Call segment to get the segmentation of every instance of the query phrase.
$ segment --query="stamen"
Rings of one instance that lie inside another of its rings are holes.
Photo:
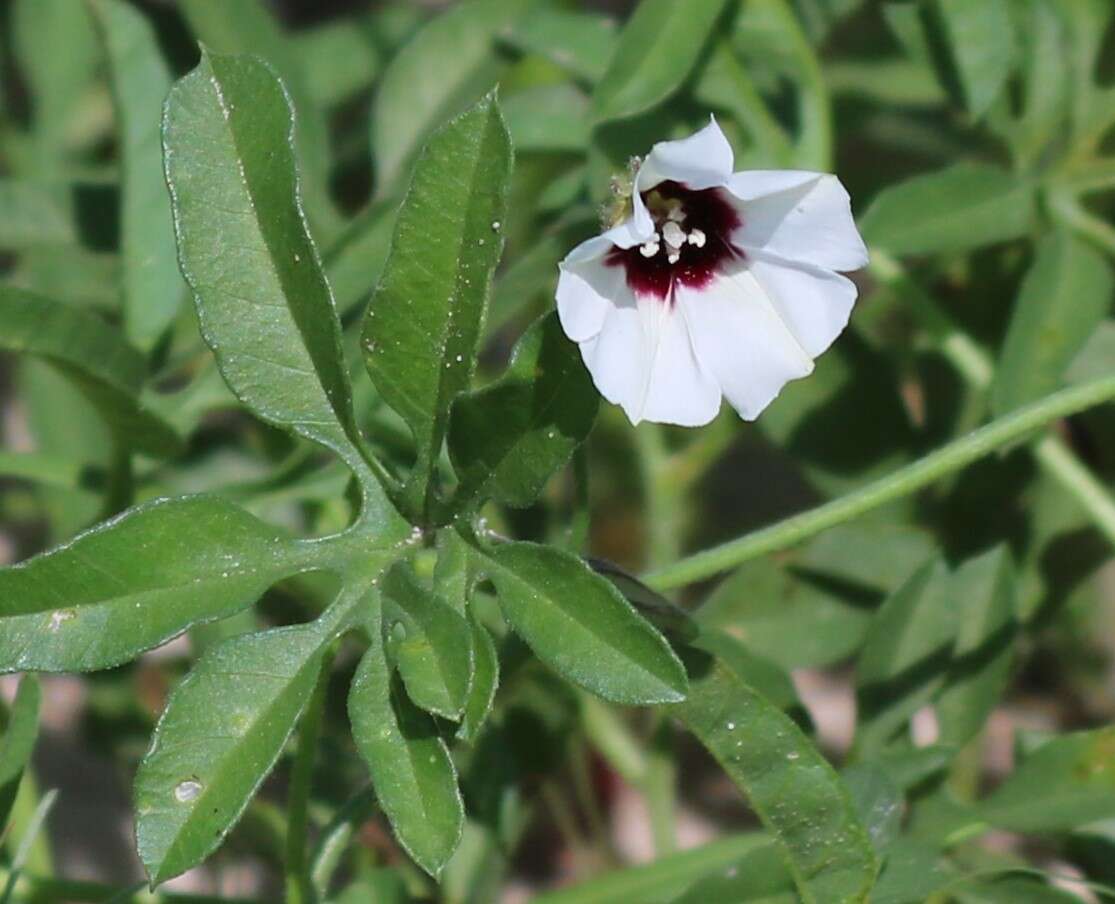
[[[667,258],[670,265],[677,263],[680,258],[680,251],[675,249],[668,250]]]
[[[644,258],[649,258],[654,257],[658,252],[660,248],[659,236],[656,232],[654,236],[640,247],[640,252]]]
[[[686,235],[677,222],[670,220],[664,224],[662,231],[662,235],[667,245],[672,249],[680,249],[686,242]]]
[[[706,243],[706,235],[702,230],[693,228],[688,235],[688,243],[702,249]]]

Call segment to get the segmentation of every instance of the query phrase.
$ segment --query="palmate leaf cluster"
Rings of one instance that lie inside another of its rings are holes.
[[[1057,433],[1034,430],[1113,396],[1112,229],[1103,193],[1115,186],[1112,8],[1105,0],[793,0],[642,0],[622,19],[558,0],[465,0],[436,14],[404,2],[307,26],[255,0],[181,0],[170,9],[119,0],[14,0],[5,7],[13,87],[0,140],[1,335],[34,451],[0,453],[1,504],[24,561],[0,571],[0,671],[87,673],[115,755],[132,769],[137,850],[153,885],[248,845],[285,875],[287,900],[493,900],[531,823],[572,785],[591,824],[587,747],[652,802],[672,798],[669,744],[680,724],[743,793],[755,826],[690,852],[672,853],[670,806],[657,809],[655,864],[591,877],[543,901],[1061,902],[1048,876],[1070,865],[1108,895],[1115,812],[1115,712],[1087,664],[1111,646],[1098,627],[1111,607],[1094,575],[1115,541],[1110,412],[1090,411]],[[595,226],[611,177],[655,141],[698,128],[712,111],[734,144],[738,167],[836,170],[850,187],[873,259],[849,333],[752,428],[727,413],[702,432],[631,429],[598,395],[551,308],[557,261]],[[0,816],[9,898],[51,889],[28,764],[38,728],[39,683],[29,673],[9,709],[0,746]],[[981,752],[1005,708],[1052,681],[1074,705],[1040,731],[1016,732],[1011,767],[988,790]],[[855,737],[840,745],[799,699],[792,670],[828,671],[855,698]],[[401,865],[373,864],[353,833],[376,817],[391,827]],[[185,633],[191,653],[167,668],[142,655]],[[136,699],[141,678],[178,671],[154,704]],[[260,787],[275,770],[285,781],[285,817]],[[996,830],[1029,839],[1003,855],[981,843]],[[646,570],[645,583],[586,555],[590,549]],[[728,573],[715,585],[671,601],[658,594]]]

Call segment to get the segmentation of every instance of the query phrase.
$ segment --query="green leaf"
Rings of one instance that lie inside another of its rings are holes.
[[[856,594],[844,594],[839,587],[808,579],[768,558],[759,558],[742,566],[718,586],[695,615],[704,627],[719,627],[739,637],[750,649],[762,651],[783,668],[818,667],[845,659],[860,646],[872,614]]]
[[[532,0],[476,0],[456,5],[428,24],[394,57],[384,73],[375,100],[372,119],[372,148],[380,194],[398,194],[406,168],[425,140],[442,123],[474,103],[493,87],[503,67],[495,51],[495,34],[515,21]],[[461,169],[466,172],[471,168],[466,158]],[[456,189],[468,193],[468,186]]]
[[[735,904],[799,904],[801,899],[794,890],[794,884],[786,865],[783,853],[777,844],[767,844],[750,851],[727,869],[711,875],[696,883],[679,897],[670,899],[670,904],[709,904],[713,902],[731,902]]]
[[[801,705],[790,675],[776,663],[756,653],[741,641],[727,632],[715,629],[704,628],[697,639],[693,641],[693,646],[714,656],[721,664],[758,693],[780,709],[785,710]]]
[[[4,837],[8,824],[8,819],[18,792],[23,774],[30,761],[38,734],[41,691],[39,680],[33,675],[25,675],[21,680],[5,726],[0,751],[0,838]]]
[[[352,465],[359,440],[351,408],[351,392],[340,345],[340,330],[332,296],[302,214],[292,145],[293,115],[284,87],[265,64],[252,58],[204,54],[197,68],[174,85],[165,108],[163,134],[167,179],[172,191],[181,268],[194,293],[203,336],[213,351],[225,380],[240,399],[264,420],[288,428],[333,450]]]
[[[276,761],[318,679],[326,635],[317,623],[237,636],[209,650],[172,693],[136,776],[135,793],[137,847],[153,886],[199,864],[222,842]]]
[[[508,134],[494,97],[490,96],[444,127],[430,139],[416,165],[412,183],[399,214],[388,262],[368,309],[363,329],[364,360],[370,376],[386,402],[402,416],[414,434],[419,456],[412,478],[412,492],[417,500],[425,502],[432,470],[438,460],[452,400],[470,385],[485,314],[490,283],[503,246],[502,224],[504,220],[512,154]]]
[[[620,904],[669,902],[703,877],[712,876],[741,864],[766,865],[772,852],[777,855],[777,848],[763,833],[749,832],[729,836],[689,849],[672,853],[649,862],[603,873],[578,884],[544,893],[532,899],[533,904]]]
[[[793,149],[785,130],[767,107],[748,71],[734,52],[730,40],[722,39],[716,44],[693,87],[695,99],[702,104],[723,112],[734,118],[767,161],[788,167],[793,161]]]
[[[124,262],[123,285],[125,331],[131,341],[144,350],[151,348],[174,319],[185,290],[178,268],[170,204],[161,161],[159,128],[162,106],[171,85],[171,77],[150,24],[136,8],[120,0],[89,0],[109,60],[114,96],[121,167],[121,251]]]
[[[931,899],[932,894],[952,881],[953,873],[942,865],[940,853],[937,847],[907,838],[899,838],[888,850],[885,864],[871,897],[871,904],[924,904]]]
[[[999,168],[985,164],[961,163],[941,171],[920,175],[882,190],[862,218],[861,231],[868,243],[899,255],[966,250],[1019,237],[1030,229],[1034,213],[1034,192],[1029,183]]]
[[[687,687],[683,667],[659,633],[634,610],[615,588],[576,557],[552,547],[523,542],[501,544],[482,551],[484,558],[477,566],[487,571],[497,590],[502,610],[513,629],[522,637],[540,659],[571,682],[613,702],[633,704],[673,703],[684,698]]]
[[[471,633],[471,644],[475,660],[475,665],[457,737],[467,742],[474,743],[492,710],[499,681],[499,659],[493,639],[488,631],[475,616],[470,613],[469,622]]]
[[[336,227],[337,213],[328,193],[330,161],[328,124],[325,111],[316,100],[300,48],[287,36],[264,0],[236,0],[230,3],[205,0],[181,0],[178,6],[194,34],[209,54],[250,55],[263,59],[281,78],[297,116],[297,126],[293,138],[303,178],[300,191],[308,216],[321,240]],[[349,70],[356,69],[349,58]]]
[[[942,684],[958,628],[958,616],[948,569],[942,561],[931,561],[924,566],[883,603],[872,619],[856,669],[857,697],[859,704],[859,721],[856,741],[858,750],[864,755],[876,754],[921,705],[929,701]]]
[[[382,64],[374,35],[357,21],[337,19],[296,33],[291,36],[295,53],[300,61],[308,95],[313,98],[315,107],[332,107],[348,100],[371,86]]]
[[[1009,551],[1001,545],[961,565],[952,578],[952,593],[959,610],[959,625],[945,686],[935,703],[941,743],[961,746],[982,730],[1007,686],[1017,628],[1016,615],[1016,576]]]
[[[503,112],[517,152],[556,152],[563,151],[581,153],[589,142],[588,99],[578,88],[566,83],[530,87],[511,95],[502,102]]]
[[[876,851],[881,855],[900,834],[903,812],[903,795],[885,769],[871,762],[859,762],[843,771],[842,778],[858,814],[866,829]]]
[[[1011,72],[1016,47],[1012,18],[1007,0],[981,0],[977,4],[966,0],[936,0],[936,8],[942,23],[951,57],[967,108],[973,116],[978,117],[984,114],[1000,94]]]
[[[26,170],[57,176],[60,165],[84,136],[75,133],[75,114],[89,101],[93,77],[100,60],[95,33],[87,11],[70,0],[17,0],[11,5],[10,22],[12,46],[22,79],[30,96],[33,130],[31,151],[26,158]]]
[[[108,474],[114,457],[113,442],[104,421],[76,387],[49,363],[32,358],[22,362],[16,373],[18,390],[27,412],[28,425],[36,447],[43,454],[74,460],[93,471]],[[43,485],[38,493],[48,524],[48,532],[43,542],[56,543],[86,528],[104,514],[105,506],[101,494],[89,489],[56,490]]]
[[[672,710],[697,737],[746,796],[763,825],[784,847],[791,873],[804,902],[811,904],[866,901],[877,870],[877,862],[866,830],[837,774],[791,719],[708,654],[690,650],[686,657],[691,686],[687,700]]]
[[[487,497],[518,508],[530,505],[541,493],[551,475],[563,467],[592,429],[600,400],[575,344],[567,339],[554,312],[536,322],[518,342],[505,375],[487,387],[458,397],[453,407],[448,438],[450,457],[460,482],[454,502],[457,509]]]
[[[230,615],[252,603],[276,580],[312,567],[301,545],[219,497],[195,496],[149,502],[78,536],[74,541],[0,571],[0,670],[78,671],[105,668],[130,660],[143,650],[159,645],[194,624]]]
[[[0,180],[0,248],[7,250],[19,250],[41,246],[72,245],[77,239],[73,223],[74,209],[73,195],[80,191],[80,186],[61,183],[5,178]]]
[[[1098,324],[1092,334],[1084,343],[1066,370],[1065,375],[1066,381],[1072,383],[1082,383],[1108,375],[1115,369],[1115,320],[1108,319]]]
[[[393,657],[411,700],[422,709],[452,719],[459,719],[464,708],[473,674],[473,650],[467,640],[472,634],[464,617],[448,602],[420,582],[408,564],[399,562],[387,572],[382,581],[386,651]]]
[[[92,251],[79,245],[63,245],[30,246],[21,252],[10,279],[11,285],[27,289],[49,298],[64,299],[67,305],[116,312],[121,305],[119,256]]]
[[[597,13],[539,6],[520,18],[500,35],[505,41],[523,52],[537,54],[545,57],[577,78],[591,85],[599,81],[604,74],[613,55],[616,42],[617,27],[614,19]]]
[[[410,856],[431,875],[437,876],[459,844],[464,824],[464,813],[454,765],[431,717],[411,704],[397,682],[392,684],[382,649],[374,638],[380,626],[373,625],[373,645],[360,661],[347,703],[355,742],[369,769],[380,806],[389,819],[399,841]]]
[[[1067,231],[1056,231],[1040,243],[1033,263],[1024,280],[1017,299],[990,392],[994,415],[1001,415],[1052,392],[1060,386],[1065,370],[1095,331],[1110,308],[1115,279],[1110,265],[1102,255]]]
[[[604,121],[630,117],[643,112],[666,100],[681,87],[698,61],[713,30],[726,6],[726,0],[709,0],[696,4],[684,4],[671,0],[643,0],[624,27],[608,67],[596,88],[593,99],[597,120]]]
[[[1026,758],[1022,763],[978,808],[979,817],[992,825],[1016,832],[1039,833],[1068,831],[1089,822],[1115,817],[1115,728],[1069,733],[1046,742]]]
[[[143,356],[123,340],[119,334],[97,315],[9,286],[0,286],[0,348],[44,359],[74,384],[101,415],[122,448],[132,448],[157,456],[170,456],[181,450],[181,440],[171,426],[152,411],[139,396],[147,373]]]

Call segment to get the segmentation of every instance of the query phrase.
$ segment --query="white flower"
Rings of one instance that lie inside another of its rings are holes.
[[[556,304],[564,331],[576,343],[598,389],[606,399],[621,406],[634,424],[644,420],[690,426],[706,424],[718,414],[722,394],[744,419],[755,419],[788,381],[809,375],[814,361],[846,326],[857,292],[854,284],[836,271],[853,271],[867,264],[867,251],[854,225],[847,192],[833,175],[799,171],[733,171],[733,151],[714,119],[708,126],[686,139],[657,143],[637,170],[630,216],[618,225],[574,248],[561,264]]]

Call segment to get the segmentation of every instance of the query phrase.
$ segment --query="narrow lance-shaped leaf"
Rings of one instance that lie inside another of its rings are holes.
[[[713,29],[725,8],[727,0],[705,0],[699,3],[679,3],[674,0],[643,0],[624,27],[608,68],[596,86],[594,104],[599,121],[622,118],[640,113],[663,101],[681,87],[696,64]]]
[[[503,102],[503,110],[517,153],[566,151],[577,154],[583,153],[590,136],[590,124],[588,116],[588,98],[576,87],[566,82],[528,87],[511,95]]]
[[[89,0],[108,58],[113,87],[121,160],[121,241],[123,260],[124,323],[127,336],[141,348],[150,349],[174,318],[185,289],[178,268],[170,203],[162,166],[159,128],[162,106],[171,85],[171,77],[150,24],[136,8],[122,0]]]
[[[685,695],[687,686],[683,667],[661,635],[642,618],[612,584],[592,571],[579,558],[555,548],[524,542],[502,544],[483,550],[484,560],[477,565],[487,571],[497,590],[502,610],[509,623],[541,660],[570,681],[610,701],[631,704],[647,704],[680,701]]]
[[[1115,728],[1108,728],[1066,734],[1048,741],[1027,757],[993,794],[979,805],[979,815],[988,823],[1015,832],[1051,832],[1068,831],[1087,823],[1115,817]]]
[[[1015,50],[1014,32],[1009,0],[983,0],[975,4],[967,0],[936,0],[936,5],[964,101],[970,113],[977,117],[986,112],[1002,90],[1010,74]]]
[[[160,456],[172,455],[181,448],[180,438],[169,424],[153,412],[140,397],[146,369],[142,355],[97,315],[14,287],[0,287],[0,348],[41,358],[47,361],[75,385],[97,409],[121,446]]]
[[[599,399],[576,345],[566,338],[555,314],[549,314],[534,324],[518,343],[507,371],[499,380],[481,390],[458,397],[452,412],[449,430],[449,452],[460,483],[454,503],[459,507],[487,496],[513,506],[526,507],[538,497],[550,476],[565,464],[577,446],[585,440],[595,420]]]
[[[1034,262],[1024,280],[1014,308],[991,390],[992,410],[998,416],[1045,395],[1059,387],[1065,370],[1095,331],[1110,308],[1114,281],[1110,265],[1102,255],[1066,231],[1056,231],[1040,243]]]
[[[617,26],[614,19],[600,14],[540,5],[523,16],[500,36],[503,40],[524,52],[542,55],[577,78],[591,84],[598,82],[605,72],[613,55],[617,37]]]
[[[262,418],[327,446],[351,463],[358,458],[349,382],[342,355],[339,326],[332,296],[302,213],[292,142],[294,124],[290,103],[282,84],[265,64],[253,58],[204,54],[197,68],[173,87],[165,108],[163,127],[166,176],[171,189],[181,268],[194,293],[203,336],[213,350],[224,379],[240,399]]]
[[[20,75],[30,96],[32,112],[32,151],[26,161],[26,169],[54,177],[73,144],[74,115],[88,98],[88,93],[100,60],[94,28],[85,9],[71,0],[17,0],[10,5],[9,22],[13,55],[19,66]]]
[[[321,666],[323,643],[328,636],[317,623],[234,637],[209,651],[171,695],[137,775],[135,789],[137,847],[152,883],[156,885],[198,864],[218,846],[237,820],[277,759],[315,685]]]
[[[326,242],[338,225],[338,215],[328,192],[330,157],[328,125],[326,112],[313,96],[305,60],[297,44],[288,36],[265,0],[239,0],[213,3],[208,0],[180,0],[178,6],[198,41],[212,54],[251,55],[263,60],[278,73],[288,91],[297,114],[298,125],[294,137],[300,170],[304,175],[300,190],[309,218],[320,241]],[[354,68],[349,60],[349,72]]]
[[[364,360],[370,375],[386,402],[402,416],[414,433],[419,458],[412,477],[413,500],[420,504],[426,499],[431,472],[439,456],[451,404],[456,395],[470,386],[491,281],[503,244],[502,230],[511,165],[509,138],[494,96],[490,96],[431,137],[416,165],[412,184],[400,211],[388,263],[370,303],[363,330]]]
[[[0,670],[77,671],[112,667],[164,642],[196,623],[226,617],[251,604],[275,581],[310,567],[295,542],[237,507],[217,497],[198,496],[150,502],[94,528],[67,544],[0,571]]]
[[[939,742],[961,747],[982,729],[1006,688],[1009,677],[1016,630],[1016,576],[1009,552],[1005,547],[998,547],[961,565],[952,577],[952,594],[957,602],[959,621],[957,636],[945,685],[935,703],[939,726]]]
[[[390,569],[383,579],[385,642],[394,659],[411,699],[419,707],[447,718],[457,719],[463,710],[473,671],[473,655],[468,624],[463,616],[447,602],[420,582],[407,564],[400,562]]]
[[[862,218],[861,230],[868,243],[896,254],[917,254],[964,250],[1019,237],[1030,228],[1034,211],[1034,189],[1028,182],[1000,168],[981,164],[962,163],[941,171],[925,174],[885,188],[876,198]]]
[[[922,704],[929,702],[942,685],[949,665],[958,622],[948,568],[940,561],[931,561],[916,572],[894,593],[885,600],[872,619],[856,669],[857,692],[860,714],[856,743],[861,755],[877,753]]]
[[[39,681],[34,675],[27,675],[22,678],[8,717],[0,743],[0,837],[4,836],[9,815],[18,792],[23,773],[30,760],[38,733],[41,692]]]
[[[75,211],[72,196],[80,186],[22,179],[4,178],[0,180],[0,248],[7,250],[20,250],[42,246],[72,245],[77,240],[73,220]]]
[[[379,639],[380,627],[378,618],[368,620],[373,643],[359,664],[347,703],[355,742],[369,768],[376,795],[402,846],[423,869],[436,876],[451,856],[459,843],[464,824],[464,811],[453,763],[431,717],[410,703],[398,682],[393,684]]]
[[[868,835],[838,775],[795,723],[724,665],[701,651],[689,650],[685,655],[690,677],[689,699],[672,709],[716,759],[748,799],[765,828],[781,843],[798,891],[806,904],[838,904],[866,901],[878,867]]]
[[[487,629],[471,612],[468,617],[474,661],[474,670],[457,735],[462,740],[473,743],[479,735],[480,731],[491,712],[499,682],[499,657],[494,641]]]
[[[446,119],[456,115],[494,86],[504,65],[495,49],[495,36],[516,20],[531,0],[477,0],[455,5],[423,27],[393,58],[383,74],[373,107],[371,142],[379,195],[397,195],[402,188],[399,183],[424,140]]]

